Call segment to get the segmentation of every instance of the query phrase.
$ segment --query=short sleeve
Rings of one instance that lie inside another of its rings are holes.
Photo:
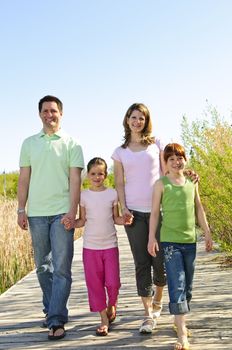
[[[85,191],[81,191],[80,196],[80,206],[85,207],[85,193],[84,195]]]
[[[21,167],[29,167],[31,166],[30,155],[29,139],[25,139],[21,147],[19,163],[20,168]]]
[[[117,161],[121,162],[120,150],[123,148],[119,147],[115,149],[111,157],[112,159]]]
[[[70,150],[70,162],[69,166],[72,167],[77,167],[83,169],[84,167],[84,160],[82,148],[78,143],[74,142],[73,141]]]

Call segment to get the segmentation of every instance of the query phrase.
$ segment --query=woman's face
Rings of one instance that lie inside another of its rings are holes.
[[[143,130],[145,126],[146,119],[142,112],[138,111],[139,110],[134,110],[131,114],[127,119],[127,123],[131,131],[132,132],[137,133],[141,133]]]

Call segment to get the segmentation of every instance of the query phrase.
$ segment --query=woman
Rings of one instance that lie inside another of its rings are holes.
[[[163,256],[160,249],[156,257],[152,257],[147,250],[149,231],[149,222],[152,200],[152,189],[156,180],[158,180],[163,171],[163,146],[160,140],[156,139],[151,135],[152,129],[152,124],[150,114],[148,109],[143,103],[134,103],[127,111],[123,121],[124,131],[124,143],[113,152],[115,183],[123,215],[125,222],[133,216],[133,223],[125,227],[133,256],[135,265],[137,290],[139,296],[141,297],[144,308],[144,316],[139,331],[142,333],[151,333],[162,310],[162,302],[163,288],[166,283],[166,278],[164,269]],[[159,237],[160,224],[155,235]]]

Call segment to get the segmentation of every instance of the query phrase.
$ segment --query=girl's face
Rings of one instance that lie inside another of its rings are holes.
[[[88,174],[88,178],[90,182],[91,186],[91,187],[96,188],[101,188],[106,177],[105,166],[103,165],[93,165],[89,171]]]
[[[141,133],[143,130],[145,126],[146,119],[142,112],[138,111],[139,110],[134,110],[131,114],[127,119],[127,123],[131,131],[137,133]]]
[[[178,173],[183,170],[184,170],[186,163],[186,161],[184,157],[182,156],[173,154],[173,155],[168,158],[167,163],[167,167],[169,172],[173,172]]]

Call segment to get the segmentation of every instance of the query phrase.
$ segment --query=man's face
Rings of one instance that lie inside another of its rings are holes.
[[[45,131],[48,130],[55,132],[59,130],[60,126],[61,116],[62,118],[62,112],[59,111],[58,107],[56,102],[45,102],[42,104],[42,108],[40,113],[39,114],[43,124]]]

